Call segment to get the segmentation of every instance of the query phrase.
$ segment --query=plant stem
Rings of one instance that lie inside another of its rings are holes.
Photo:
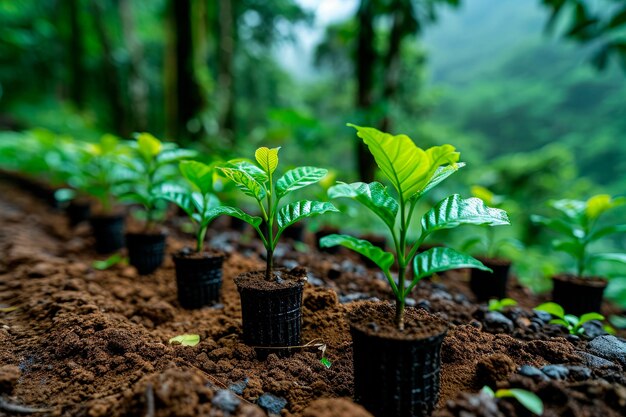
[[[400,229],[399,242],[396,248],[398,260],[398,295],[396,299],[396,316],[395,320],[398,330],[403,331],[404,329],[404,320],[405,298],[406,298],[405,291],[405,280],[407,261],[405,258],[407,226],[405,214],[405,204],[402,198],[400,204]]]
[[[398,330],[403,331],[404,329],[405,304],[405,302],[403,298],[402,299],[398,298],[397,300],[396,298],[396,315],[395,320]]]
[[[267,252],[266,267],[266,277],[265,275],[266,280],[271,281],[273,277],[273,249],[268,248]]]
[[[209,226],[201,226],[198,233],[197,238],[196,248],[196,252],[200,253],[203,251],[204,241],[208,227]]]

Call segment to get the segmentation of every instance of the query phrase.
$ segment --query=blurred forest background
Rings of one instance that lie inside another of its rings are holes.
[[[527,245],[537,244],[537,231],[527,219],[531,213],[543,212],[547,199],[568,197],[583,198],[602,192],[625,194],[626,181],[626,1],[620,0],[71,0],[0,0],[0,130],[22,130],[38,127],[92,141],[107,131],[125,138],[138,131],[149,131],[157,136],[227,157],[249,155],[256,146],[285,146],[281,154],[288,162],[336,168],[338,179],[372,179],[375,168],[346,122],[374,126],[393,133],[408,133],[422,148],[447,142],[456,145],[468,167],[448,186],[458,192],[478,183],[511,201],[509,209],[518,213],[516,234]],[[545,276],[551,271],[537,258],[527,255],[527,268],[542,268]],[[614,243],[626,249],[624,239]]]

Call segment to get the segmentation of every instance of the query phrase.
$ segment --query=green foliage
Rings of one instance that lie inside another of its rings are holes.
[[[92,268],[99,270],[105,270],[109,269],[114,266],[119,264],[123,264],[127,262],[127,259],[123,257],[118,253],[112,255],[108,258],[104,260],[97,260],[92,263]]]
[[[200,336],[196,334],[185,334],[177,336],[169,339],[169,345],[196,346],[200,341]]]
[[[318,182],[328,173],[326,169],[311,167],[299,167],[287,172],[277,180],[273,177],[279,162],[278,156],[279,148],[270,149],[266,147],[260,147],[255,153],[257,165],[247,161],[237,160],[232,160],[225,166],[216,167],[222,174],[236,184],[239,190],[245,195],[253,198],[261,211],[261,216],[252,216],[235,207],[222,206],[212,210],[211,215],[217,215],[224,214],[238,218],[252,225],[257,232],[267,251],[267,258],[266,279],[273,280],[273,253],[281,235],[287,227],[303,219],[338,210],[331,203],[318,201],[303,200],[290,203],[279,207],[279,204],[284,197],[296,190]]]
[[[599,313],[593,312],[583,314],[579,317],[570,314],[566,314],[563,308],[559,305],[553,302],[547,302],[535,307],[534,310],[546,312],[557,318],[555,318],[548,323],[561,325],[568,329],[569,333],[575,335],[582,335],[584,332],[583,324],[592,320],[604,321],[605,317]]]
[[[553,240],[553,246],[556,250],[564,252],[571,256],[576,262],[578,276],[583,277],[588,270],[591,262],[605,260],[626,263],[626,257],[621,254],[590,254],[588,250],[589,245],[607,236],[626,232],[626,225],[616,224],[602,225],[599,221],[600,217],[610,209],[626,204],[626,197],[612,198],[604,193],[592,197],[585,201],[577,200],[562,200],[552,201],[548,204],[557,212],[558,217],[551,218],[537,215],[532,216],[532,220],[536,223],[544,226],[561,235],[559,239]]]
[[[366,256],[379,266],[388,280],[396,299],[396,322],[399,328],[403,328],[403,317],[406,297],[422,278],[444,270],[469,267],[491,271],[478,260],[449,248],[434,248],[418,254],[419,247],[427,237],[439,230],[474,224],[493,226],[509,224],[507,214],[502,210],[489,208],[478,198],[464,199],[457,195],[448,196],[421,217],[421,232],[417,241],[410,245],[407,241],[407,236],[417,202],[431,189],[453,173],[462,165],[458,164],[459,154],[452,145],[435,146],[426,150],[419,149],[407,135],[393,136],[375,129],[349,125],[354,127],[373,155],[383,174],[395,189],[398,199],[391,196],[384,185],[375,182],[370,184],[360,183],[349,184],[341,183],[329,189],[328,193],[331,198],[344,197],[354,199],[381,219],[389,230],[395,244],[396,254],[383,251],[366,241],[342,235],[327,236],[319,242],[323,246],[343,245]],[[390,269],[395,259],[398,266],[398,280],[394,280]],[[407,271],[412,262],[413,268],[413,278],[407,287],[406,281]]]
[[[506,307],[518,305],[518,302],[511,298],[502,298],[504,299],[496,300],[498,299],[493,299],[489,300],[489,302],[488,307],[490,311],[499,311],[499,312],[503,311]]]
[[[499,389],[494,392],[489,386],[484,386],[481,391],[481,393],[485,394],[492,398],[513,398],[516,400],[529,411],[536,415],[541,416],[543,413],[544,408],[542,400],[535,394],[529,391],[517,388],[505,389]]]

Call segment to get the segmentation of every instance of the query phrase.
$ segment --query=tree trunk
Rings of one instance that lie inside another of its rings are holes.
[[[220,133],[234,144],[235,136],[234,65],[235,43],[235,28],[236,24],[234,6],[235,0],[219,0],[219,29],[218,64],[218,75],[219,119]]]
[[[366,114],[370,109],[373,102],[373,81],[375,65],[377,57],[374,42],[374,26],[373,21],[374,17],[373,0],[361,0],[360,6],[357,13],[357,18],[359,23],[358,42],[357,52],[355,61],[356,63],[357,89],[356,106],[362,113]],[[367,148],[362,141],[358,140],[356,149],[359,177],[361,181],[370,182],[374,180],[375,167],[375,163]]]
[[[70,76],[69,87],[70,97],[73,102],[79,109],[83,107],[84,103],[85,72],[82,61],[84,53],[82,28],[81,28],[79,15],[80,11],[79,4],[79,0],[68,0],[67,3],[70,31],[69,36],[69,62]]]
[[[119,12],[121,20],[124,39],[130,58],[130,68],[128,80],[128,88],[130,99],[131,130],[136,131],[143,131],[147,129],[148,125],[149,88],[145,78],[145,74],[143,68],[143,52],[141,44],[136,36],[131,0],[119,0]]]

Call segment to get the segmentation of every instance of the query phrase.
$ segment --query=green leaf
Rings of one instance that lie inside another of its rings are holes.
[[[423,216],[421,222],[424,235],[438,230],[454,228],[460,225],[468,224],[494,226],[510,224],[506,212],[500,209],[488,208],[481,199],[474,198],[463,199],[457,194],[445,198]]]
[[[621,263],[626,264],[626,253],[599,253],[601,254],[597,254],[591,255],[591,259],[594,261],[608,261]]]
[[[281,208],[277,214],[277,222],[279,227],[278,234],[282,233],[284,229],[302,219],[319,215],[329,212],[336,212],[338,211],[332,203],[328,202],[303,200],[291,203]]]
[[[228,162],[234,169],[242,171],[246,173],[252,177],[256,181],[260,184],[264,184],[268,182],[269,178],[266,172],[262,170],[262,169],[246,160],[236,160]]]
[[[213,167],[197,161],[181,161],[179,164],[180,171],[187,181],[189,181],[195,189],[203,194],[209,193],[213,187],[213,178],[214,172]]]
[[[588,219],[594,220],[601,216],[605,212],[615,207],[626,204],[626,198],[622,197],[614,199],[612,199],[610,195],[606,194],[602,194],[593,196],[586,201],[585,209],[585,213]]]
[[[172,163],[197,157],[198,153],[196,151],[188,149],[171,149],[162,151],[157,157],[157,162],[159,166],[167,165]]]
[[[556,319],[552,319],[547,323],[551,324],[555,324],[563,326],[569,329],[571,326],[571,324],[567,322],[567,321],[563,319],[558,318]]]
[[[626,329],[626,316],[615,315],[611,315],[609,319],[610,323],[614,326],[619,329]]]
[[[602,315],[598,313],[594,312],[589,312],[591,313],[586,313],[580,316],[578,323],[578,327],[585,323],[589,321],[594,320],[604,321],[605,317]]]
[[[170,339],[169,340],[169,344],[173,345],[192,346],[196,346],[200,341],[200,336],[196,334],[184,334],[182,335],[176,336]]]
[[[330,198],[342,198],[340,197],[352,198],[365,206],[382,219],[385,224],[392,230],[395,224],[399,206],[396,200],[387,193],[386,187],[376,181],[370,184],[359,182],[351,184],[340,183],[332,187],[327,191]]]
[[[548,313],[556,317],[563,319],[565,318],[565,312],[563,308],[559,304],[552,302],[546,302],[534,308],[534,310],[547,312]]]
[[[465,166],[466,164],[462,162],[458,162],[447,166],[442,167],[438,167],[433,176],[426,185],[423,190],[419,192],[416,196],[418,198],[422,196],[442,182],[461,168]]]
[[[626,233],[626,223],[621,225],[613,225],[604,227],[596,230],[589,234],[588,239],[590,241],[594,241],[606,236],[613,234],[620,233]]]
[[[495,393],[489,386],[485,385],[481,390],[481,393],[483,393],[487,395],[492,398],[495,398]]]
[[[531,215],[531,221],[536,224],[542,225],[551,229],[559,233],[562,233],[574,237],[581,237],[581,232],[577,227],[566,222],[561,219],[553,219],[538,215]]]
[[[97,260],[92,263],[92,268],[99,270],[106,270],[120,263],[125,262],[125,258],[124,258],[118,253],[112,255],[108,258],[104,260]]]
[[[162,198],[175,204],[182,209],[183,209],[188,216],[193,218],[195,212],[196,206],[194,205],[194,201],[193,194],[188,192],[180,191],[165,191],[160,194],[161,198]]]
[[[414,274],[413,284],[423,278],[439,272],[460,268],[474,268],[492,272],[492,270],[484,265],[476,259],[468,255],[458,252],[453,249],[445,247],[435,247],[423,252],[419,253],[413,258]]]
[[[509,389],[502,389],[497,391],[495,395],[497,398],[510,397],[514,398],[523,406],[528,410],[533,413],[539,416],[543,414],[544,407],[541,399],[535,394],[529,391],[521,389],[515,388]]]
[[[577,240],[566,240],[568,241],[560,240],[556,240],[551,244],[555,250],[564,252],[574,257],[575,258],[579,258],[583,253],[584,247],[582,243]]]
[[[457,162],[460,154],[450,144],[431,148],[425,151],[417,147],[413,141],[406,135],[400,135],[394,136],[370,127],[364,127],[348,124],[356,129],[358,135],[368,147],[377,164],[404,201],[408,201],[411,197],[424,190],[440,166]]]
[[[324,357],[320,359],[320,363],[328,369],[330,369],[332,365],[332,363],[328,358]]]
[[[366,257],[380,267],[383,271],[388,272],[394,262],[394,255],[385,251],[365,240],[346,235],[331,234],[322,238],[319,243],[321,247],[325,248],[340,245],[352,250]]]
[[[279,161],[278,154],[280,147],[270,149],[266,147],[261,147],[256,150],[255,154],[255,158],[258,163],[263,170],[270,176],[276,169]]]
[[[232,180],[243,193],[258,200],[262,200],[265,196],[266,192],[262,185],[258,182],[248,173],[242,169],[222,167],[217,168],[228,178]]]
[[[288,171],[280,178],[278,180],[276,184],[276,190],[279,199],[291,192],[296,190],[318,182],[326,176],[328,171],[326,169],[309,166],[302,167],[299,167]]]
[[[161,141],[160,141],[152,135],[148,133],[141,133],[137,135],[138,151],[145,161],[150,161],[156,157],[161,151],[162,145]]]
[[[500,304],[502,307],[513,306],[517,305],[518,304],[516,300],[509,298],[502,298],[504,299],[500,300]]]
[[[237,218],[255,227],[259,227],[262,222],[262,218],[257,216],[251,216],[239,209],[234,207],[226,206],[220,206],[209,210],[206,217],[208,223],[216,217],[222,215],[226,215]]]

